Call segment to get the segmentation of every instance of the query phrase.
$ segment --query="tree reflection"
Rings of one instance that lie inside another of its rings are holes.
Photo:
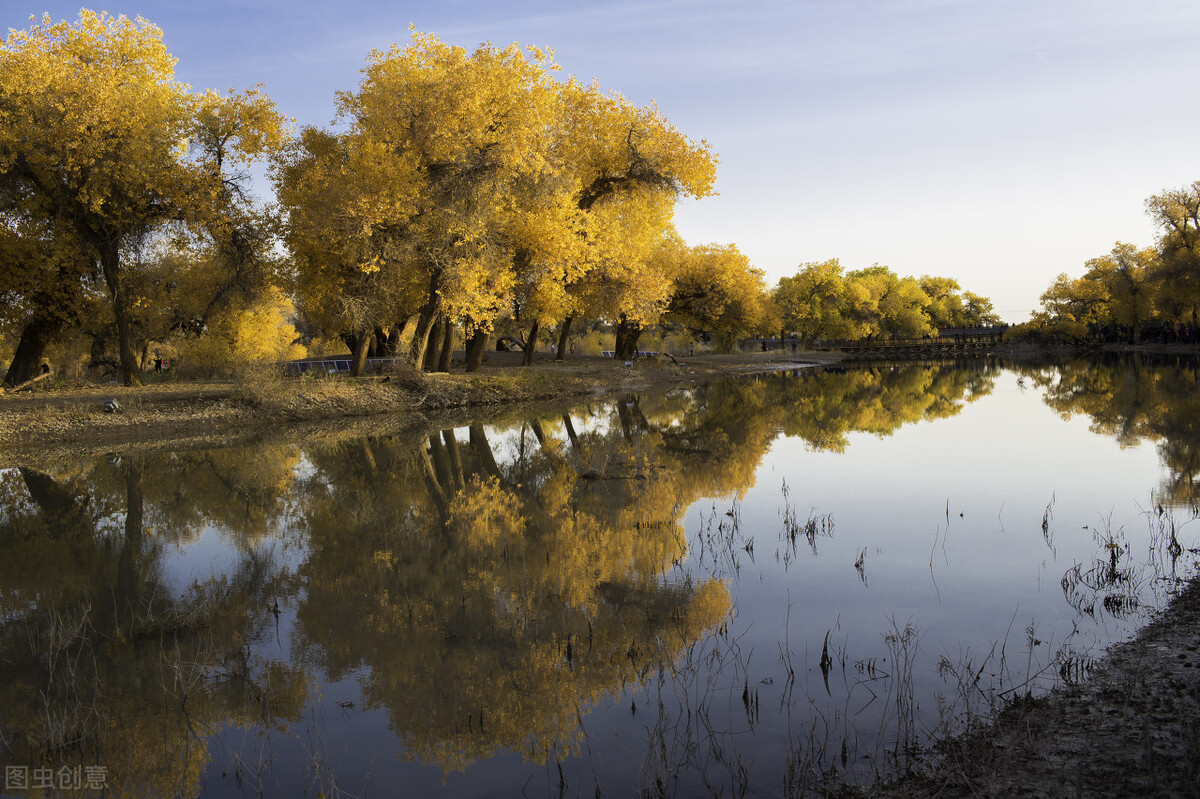
[[[1170,505],[1195,505],[1200,499],[1200,397],[1196,358],[1188,356],[1134,354],[1130,356],[1075,360],[1051,367],[1018,367],[1019,372],[1045,391],[1044,402],[1065,418],[1078,414],[1089,416],[1093,432],[1114,437],[1124,448],[1147,440],[1155,442],[1160,457],[1169,474],[1158,493],[1160,502]]]
[[[662,672],[727,619],[731,600],[724,582],[688,575],[684,514],[698,499],[739,499],[752,486],[759,464],[780,432],[801,436],[814,448],[841,450],[854,430],[886,435],[905,423],[947,416],[991,389],[995,369],[962,370],[926,365],[756,377],[590,404],[567,413],[528,413],[513,421],[404,435],[327,439],[317,443],[112,458],[57,473],[29,467],[0,472],[0,541],[5,545],[0,703],[7,763],[104,763],[124,793],[195,795],[208,756],[206,738],[229,724],[283,725],[310,700],[309,675],[360,679],[363,707],[385,709],[405,755],[452,770],[507,749],[541,763],[579,750],[586,709]],[[178,588],[163,575],[166,555],[214,530],[231,544],[239,559],[229,574]],[[264,660],[253,645],[269,633],[281,602],[296,607],[292,662]],[[292,574],[269,555],[271,544],[301,544],[304,560]]]
[[[640,413],[635,399],[618,402],[606,424],[579,434],[573,425],[535,417],[505,429],[442,430],[413,445],[400,439],[365,439],[309,453],[318,470],[307,491],[323,501],[303,503],[311,553],[301,572],[307,589],[297,615],[308,656],[335,678],[369,665],[363,680],[364,705],[385,708],[408,755],[450,770],[508,748],[538,762],[576,752],[582,738],[582,716],[588,706],[646,678],[650,671],[671,660],[727,615],[729,599],[724,584],[663,577],[686,552],[680,517],[694,493],[663,460],[661,441],[641,422],[621,424]],[[502,457],[490,438],[504,439]]]
[[[848,443],[848,435],[858,431],[886,437],[904,425],[954,416],[968,403],[991,393],[1000,367],[986,361],[953,364],[899,364],[870,368],[811,370],[767,381],[771,388],[763,404],[777,414],[782,431],[789,436],[801,437],[813,450],[843,452]]]
[[[147,521],[164,516],[159,508],[151,509],[148,498],[170,473],[162,461],[128,457],[66,475],[54,475],[28,467],[0,472],[0,542],[7,556],[0,563],[0,713],[4,764],[36,768],[104,766],[108,788],[122,795],[196,795],[208,756],[206,737],[228,724],[255,723],[270,726],[297,715],[309,692],[304,674],[287,664],[252,658],[246,645],[261,634],[277,575],[256,551],[250,549],[231,578],[197,583],[178,593],[162,577],[160,561],[166,539]]]

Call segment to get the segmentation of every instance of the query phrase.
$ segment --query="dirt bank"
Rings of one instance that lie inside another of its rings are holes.
[[[1062,688],[1041,699],[1028,699],[1011,704],[992,726],[941,744],[929,759],[930,767],[893,785],[854,795],[880,797],[1200,797],[1200,582],[1192,582],[1133,640],[1113,647],[1084,684]]]
[[[521,367],[521,353],[491,353],[480,372],[423,375],[401,373],[352,379],[342,376],[289,379],[259,373],[238,381],[183,382],[159,381],[134,389],[108,384],[71,384],[44,380],[26,390],[0,395],[0,466],[23,462],[34,456],[82,454],[115,449],[218,445],[286,426],[308,428],[321,421],[385,416],[399,424],[415,424],[457,408],[485,409],[574,396],[596,395],[699,382],[727,374],[836,362],[838,353],[774,352],[639,359],[631,364],[597,356],[578,356],[562,362],[539,357],[531,367]],[[112,413],[104,408],[107,400],[115,400],[120,409]]]

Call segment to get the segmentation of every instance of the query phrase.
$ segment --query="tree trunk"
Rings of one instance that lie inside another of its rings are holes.
[[[640,324],[628,320],[626,316],[622,313],[617,329],[615,347],[615,358],[623,360],[631,360],[637,355],[637,343],[642,329]]]
[[[395,358],[399,351],[400,338],[404,324],[399,323],[391,326],[389,330],[384,351],[385,357],[391,358]]]
[[[366,471],[369,476],[368,481],[373,487],[378,483],[377,478],[379,471],[378,462],[369,438],[363,438],[359,440],[360,456],[362,462],[366,467]]]
[[[118,330],[120,361],[123,383],[127,386],[142,386],[133,343],[133,322],[125,286],[120,269],[119,246],[117,241],[108,241],[100,248],[101,262],[106,282],[109,289]]]
[[[423,446],[418,446],[418,454],[422,463],[424,480],[430,496],[438,510],[440,517],[444,519],[448,513],[448,499],[447,495],[438,481],[435,469],[430,457],[430,452]]]
[[[618,398],[617,405],[618,416],[621,426],[623,438],[628,441],[632,439],[632,435],[634,430],[634,418],[627,405],[633,404],[627,401],[623,398]]]
[[[75,495],[48,474],[25,466],[18,467],[31,498],[41,509],[44,515],[52,518],[61,517],[77,506],[77,499]],[[53,538],[61,531],[56,527],[50,527],[50,534]]]
[[[420,309],[409,348],[409,357],[412,364],[419,370],[423,366],[430,329],[434,319],[435,311],[434,304],[430,303]]]
[[[629,440],[635,432],[645,432],[649,430],[649,423],[640,407],[640,397],[631,394],[624,398],[619,399],[617,403],[618,417],[620,421],[624,438]]]
[[[351,365],[350,375],[353,377],[358,377],[362,375],[369,352],[370,346],[374,338],[370,330],[362,332],[356,339]]]
[[[578,435],[573,425],[572,419],[569,414],[563,413],[562,418],[567,433],[573,447],[578,447]]]
[[[481,366],[486,349],[489,337],[488,333],[481,329],[477,329],[472,335],[467,344],[466,351],[466,372],[476,372]]]
[[[40,374],[40,364],[45,348],[58,326],[52,319],[39,314],[33,317],[24,327],[12,360],[3,380],[5,386],[13,387],[29,380]]]
[[[446,322],[444,316],[439,315],[432,324],[428,333],[423,364],[424,371],[431,372],[436,370],[438,352],[436,343],[441,337],[442,327]]]
[[[568,346],[570,328],[573,320],[573,316],[568,314],[563,321],[560,327],[556,356],[555,359],[560,361],[565,360]]]
[[[522,366],[530,366],[533,362],[534,355],[536,351],[537,341],[537,337],[539,329],[538,321],[534,321],[530,330],[526,345],[524,349]]]
[[[465,487],[465,481],[459,447],[453,429],[443,429],[442,436],[448,458],[451,475],[455,488],[460,491]]]
[[[452,357],[454,340],[455,326],[448,317],[444,321],[443,337],[441,345],[441,351],[437,363],[437,371],[447,373],[451,371]]]
[[[388,336],[383,327],[376,327],[374,331],[374,336],[369,357],[384,357],[387,350],[389,341]]]
[[[535,417],[529,423],[531,429],[541,449],[545,450],[547,437],[541,421]]]
[[[134,456],[126,459],[126,514],[124,528],[125,535],[117,567],[117,581],[115,594],[119,614],[122,604],[126,607],[136,607],[140,580],[137,566],[141,559],[143,544],[144,499],[143,478],[143,471],[140,457]]]
[[[451,471],[450,459],[444,444],[435,433],[430,433],[429,438],[429,450],[433,465],[436,479],[444,494],[448,499],[453,493],[454,483]]]

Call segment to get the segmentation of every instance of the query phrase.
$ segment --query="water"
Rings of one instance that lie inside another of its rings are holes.
[[[9,793],[89,778],[121,795],[243,796],[434,795],[805,795],[837,781],[865,782],[906,764],[922,741],[967,726],[1009,698],[1085,677],[1106,645],[1131,636],[1196,567],[1196,365],[1179,359],[1033,367],[978,362],[777,373],[529,413],[501,422],[367,436],[333,434],[305,442],[280,435],[257,446],[13,467],[0,473],[0,747]]]

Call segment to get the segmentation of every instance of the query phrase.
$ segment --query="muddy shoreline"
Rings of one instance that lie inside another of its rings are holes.
[[[1086,682],[1057,689],[1045,697],[1012,701],[994,722],[971,733],[940,743],[924,757],[925,765],[896,782],[864,791],[846,791],[843,796],[899,797],[1200,797],[1200,581],[1192,581],[1132,640],[1111,647]]]

